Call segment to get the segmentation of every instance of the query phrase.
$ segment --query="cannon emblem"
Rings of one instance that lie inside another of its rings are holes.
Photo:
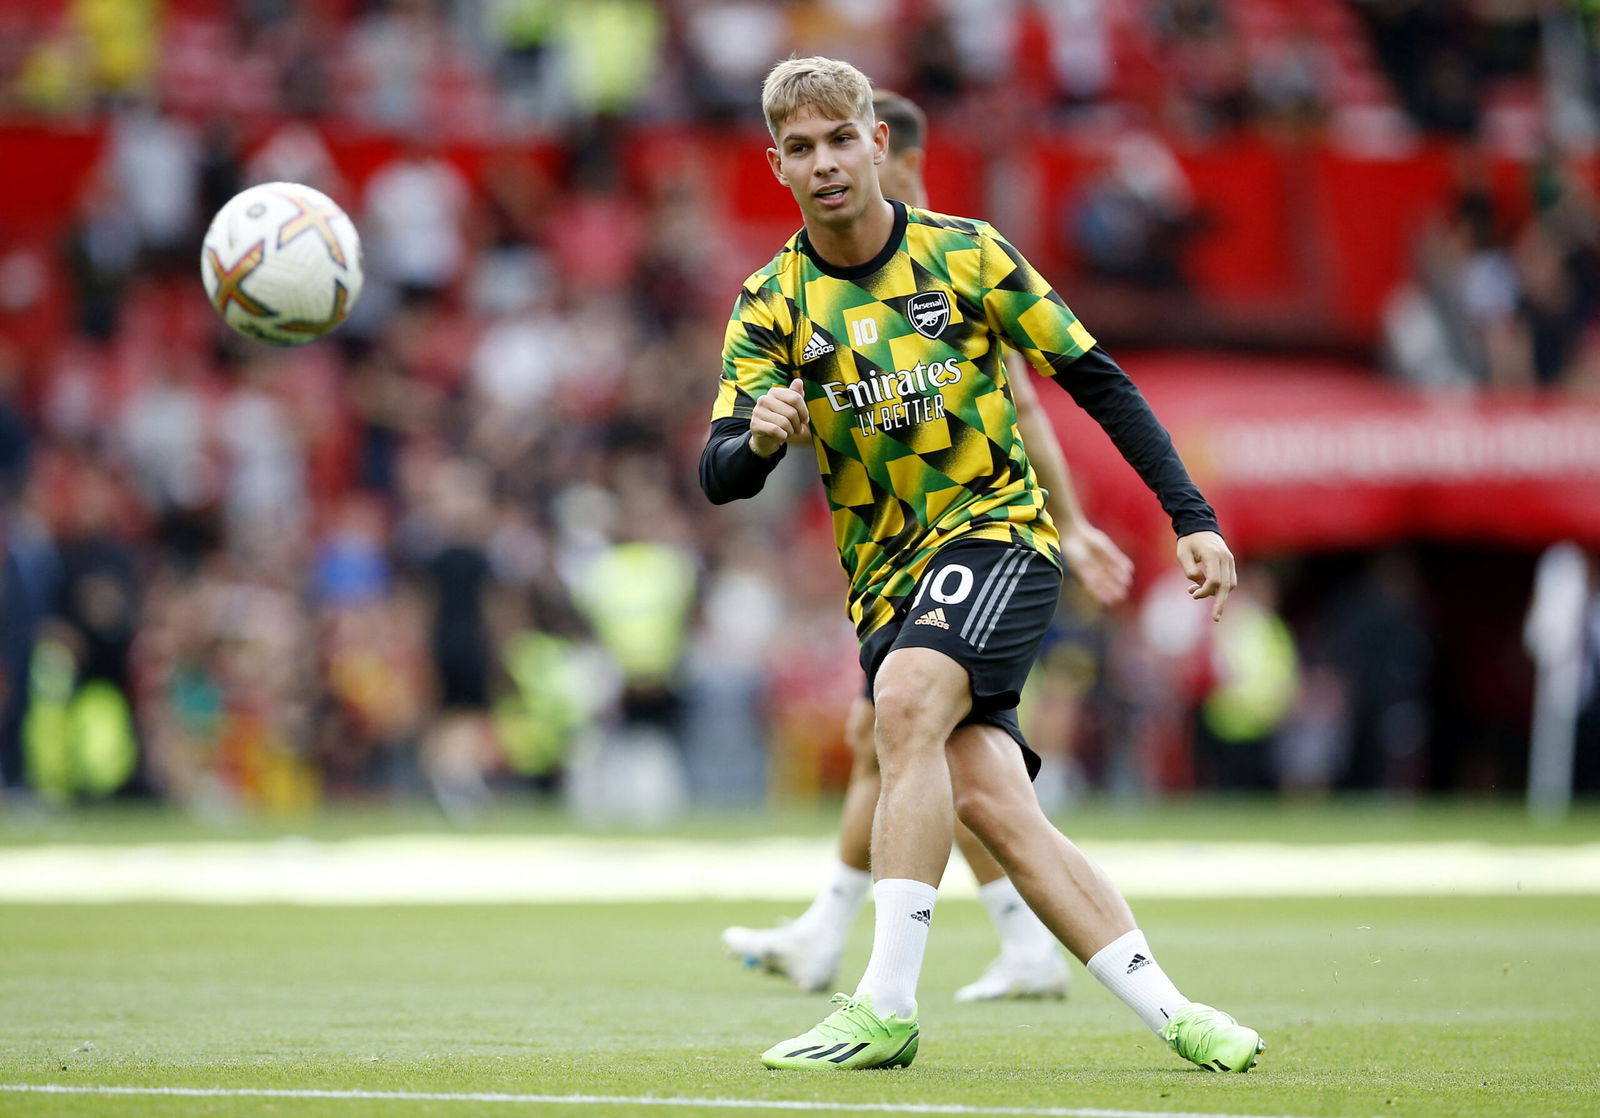
[[[941,290],[917,293],[908,300],[906,315],[917,332],[931,339],[936,339],[948,324],[950,317],[950,304],[947,292]]]

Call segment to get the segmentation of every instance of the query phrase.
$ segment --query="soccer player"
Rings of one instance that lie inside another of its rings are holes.
[[[1217,619],[1236,580],[1233,559],[1206,504],[1140,392],[1019,252],[984,222],[933,214],[883,197],[876,172],[887,156],[887,127],[873,117],[870,82],[848,63],[813,57],[779,62],[763,84],[762,105],[775,145],[767,151],[770,168],[800,207],[804,226],[741,290],[725,337],[723,370],[700,470],[702,487],[716,503],[755,495],[791,439],[810,434],[826,491],[876,713],[874,734],[882,781],[871,841],[875,927],[871,959],[853,995],[835,995],[836,1010],[813,1029],[768,1048],[761,1060],[767,1067],[830,1071],[910,1064],[919,1045],[916,989],[956,817],[976,834],[1054,935],[1181,1056],[1208,1069],[1246,1072],[1264,1047],[1258,1034],[1224,1013],[1184,997],[1161,968],[1117,888],[1044,816],[1030,783],[1039,763],[1017,726],[1015,706],[1061,590],[1059,541],[1021,441],[1002,351],[1006,339],[1093,416],[1161,502],[1177,534],[1177,556],[1197,599],[1211,598]]]
[[[832,984],[848,934],[870,887],[870,836],[880,785],[873,735],[873,708],[870,694],[857,697],[846,718],[845,737],[853,762],[840,825],[838,855],[828,882],[799,919],[773,928],[728,927],[721,936],[730,953],[789,978],[802,989],[816,992]],[[1065,997],[1069,974],[1055,938],[1028,907],[996,861],[968,829],[957,822],[955,840],[978,883],[980,897],[1001,940],[1000,953],[979,978],[956,991],[957,1002],[1019,997]],[[1126,555],[1083,516],[1058,442],[1041,410],[1023,362],[1014,351],[1006,352],[1007,376],[1017,408],[1017,426],[1039,482],[1049,495],[1045,505],[1060,535],[1060,550],[1069,568],[1098,600],[1110,606],[1126,598],[1133,567]],[[883,195],[926,209],[924,169],[926,119],[911,100],[880,88],[872,95],[875,117],[888,125],[888,153],[877,174]]]

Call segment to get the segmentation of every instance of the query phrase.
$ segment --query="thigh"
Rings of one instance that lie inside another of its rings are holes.
[[[1061,587],[1061,571],[1040,553],[997,543],[955,545],[936,554],[894,622],[873,637],[863,649],[863,665],[872,681],[890,652],[907,648],[929,648],[944,654],[963,668],[970,679],[973,717],[1015,708],[1056,609]]]
[[[1008,731],[992,724],[968,723],[957,727],[950,736],[946,748],[952,784],[957,800],[980,798],[988,805],[989,812],[1017,818],[1040,810],[1031,782],[1032,773],[1023,753]]]

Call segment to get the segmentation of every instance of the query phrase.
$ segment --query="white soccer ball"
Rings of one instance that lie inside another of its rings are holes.
[[[322,192],[297,183],[274,182],[251,187],[237,194],[217,212],[203,240],[201,270],[206,293],[225,322],[241,334],[277,345],[300,345],[326,335],[347,317],[361,293],[363,276],[360,242],[356,228],[344,211]]]

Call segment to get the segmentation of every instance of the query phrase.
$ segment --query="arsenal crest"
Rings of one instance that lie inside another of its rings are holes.
[[[919,292],[908,300],[906,313],[907,317],[917,332],[930,339],[937,339],[950,320],[950,303],[946,291]]]

